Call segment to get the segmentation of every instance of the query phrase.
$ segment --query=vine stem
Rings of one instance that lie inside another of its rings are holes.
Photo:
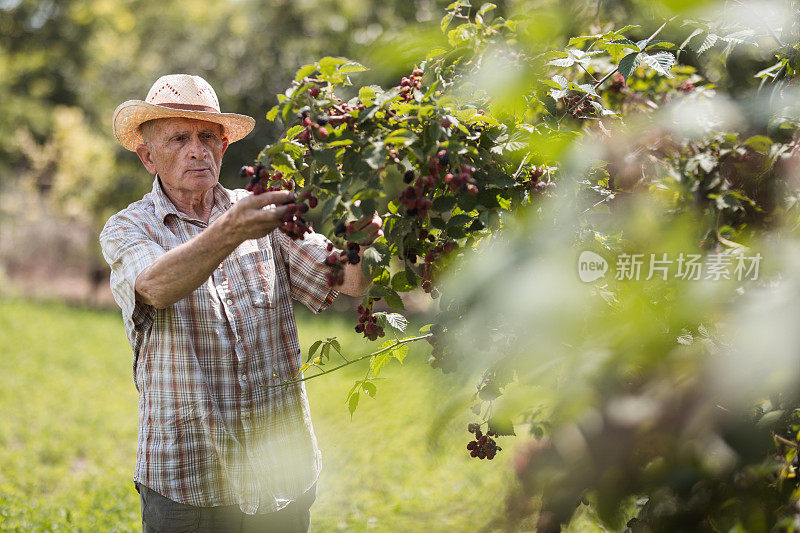
[[[262,386],[267,389],[285,386],[309,380],[330,373],[360,361],[385,353],[405,344],[428,338],[432,334],[427,334],[415,337],[411,337],[401,340],[397,339],[395,343],[379,350],[351,360],[328,370],[321,370],[320,373],[298,379],[291,379],[277,384]]]

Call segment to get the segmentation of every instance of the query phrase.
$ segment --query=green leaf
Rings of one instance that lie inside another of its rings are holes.
[[[452,210],[456,203],[456,198],[453,196],[442,196],[434,199],[432,207],[433,210],[439,212],[448,212]]]
[[[439,229],[445,229],[447,226],[446,222],[441,218],[437,217],[431,217],[430,219],[430,223],[434,228]]]
[[[407,319],[402,315],[398,313],[392,313],[379,312],[374,313],[379,324],[384,327],[390,327],[400,332],[404,332],[408,324]],[[380,289],[379,294],[374,294],[372,289],[369,293],[374,296],[385,294],[385,288],[381,287],[373,287],[373,289],[379,288]]]
[[[348,402],[348,409],[351,416],[351,418],[353,414],[357,407],[359,400],[359,394],[358,392],[354,392],[354,393],[350,395]]]
[[[316,70],[317,66],[316,64],[308,64],[299,68],[296,72],[295,81],[302,81],[306,77],[313,73]]]
[[[621,75],[627,80],[638,65],[641,61],[641,53],[637,52],[632,53],[627,55],[620,61],[618,69]]]
[[[459,228],[464,226],[464,225],[472,220],[468,215],[464,214],[459,214],[451,217],[447,223],[447,229],[449,230],[453,228]]]
[[[383,163],[386,161],[387,151],[383,142],[378,142],[364,150],[364,160],[371,168],[376,169],[380,168]]]
[[[407,319],[402,315],[398,313],[390,313],[386,315],[386,319],[389,325],[395,329],[401,332],[405,331],[408,325]]]
[[[370,370],[374,376],[378,375],[383,367],[384,367],[388,364],[392,357],[392,352],[393,351],[389,350],[385,352],[372,357],[370,363]],[[389,343],[392,343],[396,341],[386,341]]]
[[[494,416],[488,419],[488,430],[494,432],[500,436],[504,436],[515,435],[513,422],[510,418],[499,416]]]
[[[325,343],[322,348],[321,355],[321,357],[325,360],[329,360],[330,358],[330,345],[329,343]]]
[[[317,340],[317,341],[313,343],[309,350],[307,361],[311,360],[319,347],[321,346],[322,342],[321,340]]]
[[[372,105],[377,93],[375,89],[371,86],[364,86],[359,89],[359,100],[366,106]]]
[[[450,12],[445,14],[440,23],[440,28],[442,32],[445,32],[447,28],[452,20],[454,16],[454,13]]]
[[[285,133],[284,137],[287,139],[291,139],[298,135],[299,133],[305,129],[302,125],[296,125],[292,127]]]
[[[756,135],[747,139],[743,144],[748,147],[755,151],[764,154],[768,154],[769,150],[773,143],[770,138],[762,135]]]
[[[483,16],[484,15],[488,12],[492,10],[496,9],[497,6],[495,4],[486,2],[480,8],[477,13],[478,14]]]
[[[324,149],[312,152],[312,157],[314,160],[319,162],[331,169],[336,169],[336,151],[332,149]]]
[[[386,294],[385,294],[384,298],[387,304],[391,307],[395,309],[404,310],[404,305],[402,300],[398,293],[394,290],[386,286],[385,290]]]
[[[391,285],[392,289],[398,292],[408,292],[417,287],[408,282],[407,273],[404,271],[400,271],[395,274],[391,279]]]
[[[267,112],[266,116],[266,120],[270,121],[274,121],[276,118],[279,111],[280,107],[279,105],[275,105]]]
[[[498,194],[496,198],[499,207],[505,210],[510,210],[511,206],[511,200],[503,197],[502,195]]]
[[[341,346],[339,342],[336,338],[331,338],[330,341],[331,346],[333,346],[337,351],[337,352],[341,353]]]
[[[499,388],[493,383],[489,383],[481,387],[478,394],[480,399],[487,401],[491,401],[497,399],[502,394]]]
[[[709,33],[704,40],[697,49],[696,51],[698,55],[701,55],[708,50],[714,46],[719,38],[719,36],[713,33]]]
[[[675,62],[675,56],[668,52],[659,52],[652,54],[642,54],[642,61],[658,73],[669,78],[673,77],[670,71]]]
[[[342,73],[359,72],[368,70],[367,68],[359,63],[352,61],[340,66],[338,70]]]
[[[370,397],[374,398],[376,394],[376,388],[375,384],[371,382],[366,381],[362,384],[362,388],[366,394],[368,394]]]
[[[380,264],[382,260],[381,254],[374,247],[370,247],[364,250],[362,260],[369,266],[376,266]]]
[[[392,350],[391,354],[395,358],[402,364],[404,360],[408,353],[408,344],[403,344]]]

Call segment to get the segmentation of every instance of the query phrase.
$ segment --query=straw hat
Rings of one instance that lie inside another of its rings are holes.
[[[185,74],[172,74],[160,77],[151,88],[145,100],[129,100],[117,107],[114,113],[113,126],[115,136],[124,147],[133,152],[143,141],[140,129],[141,124],[147,121],[160,118],[186,118],[203,120],[221,124],[224,129],[224,134],[230,143],[237,141],[246,136],[254,128],[255,120],[251,117],[233,113],[221,113],[219,103],[215,92],[208,82],[201,77]]]

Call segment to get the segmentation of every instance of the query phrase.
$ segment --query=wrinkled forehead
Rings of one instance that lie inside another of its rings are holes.
[[[157,134],[164,135],[168,135],[182,131],[202,131],[209,130],[218,133],[221,135],[225,132],[223,127],[220,123],[187,118],[161,118],[145,122],[141,127],[143,133],[148,129]]]

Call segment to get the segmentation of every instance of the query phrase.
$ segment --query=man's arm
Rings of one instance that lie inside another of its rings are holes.
[[[159,309],[165,308],[186,297],[203,284],[224,259],[245,240],[263,237],[275,229],[281,222],[282,216],[288,210],[285,206],[264,210],[265,205],[294,201],[294,193],[287,191],[277,191],[243,198],[194,238],[163,254],[141,273],[135,281],[136,298],[141,302]]]

